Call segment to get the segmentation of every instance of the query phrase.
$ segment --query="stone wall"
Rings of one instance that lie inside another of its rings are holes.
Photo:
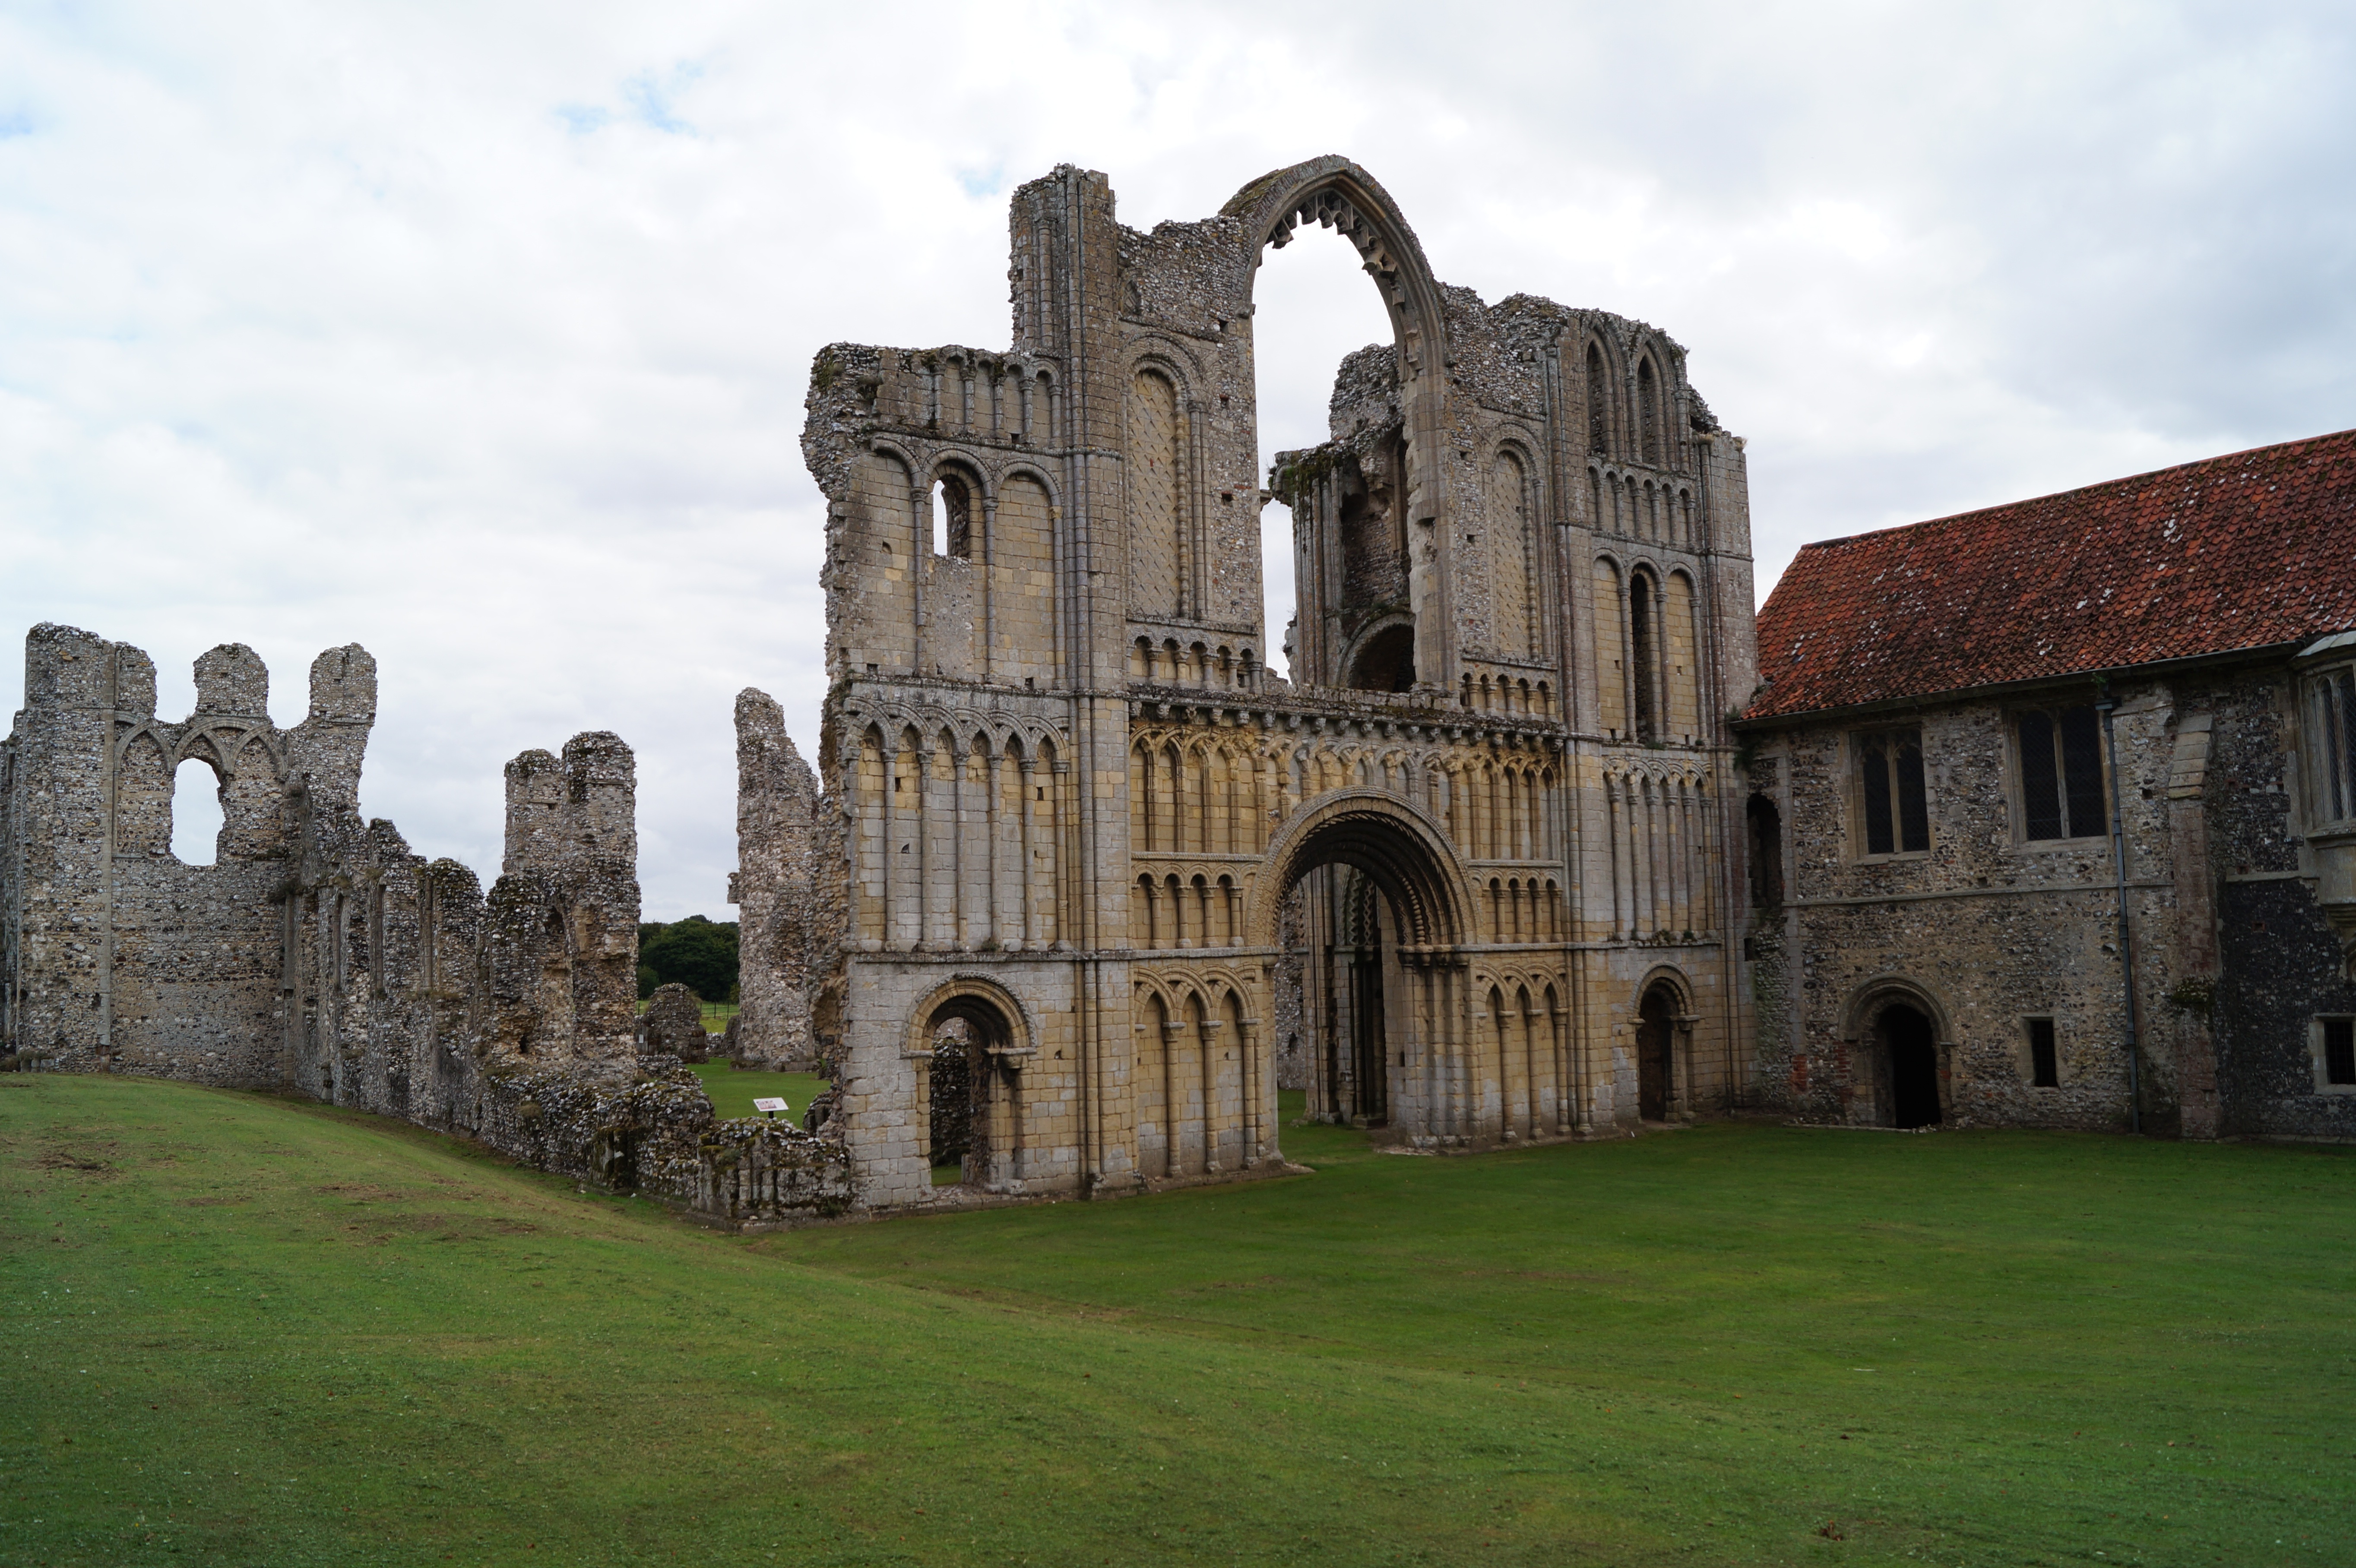
[[[467,867],[413,855],[391,823],[360,818],[358,782],[376,696],[374,661],[359,646],[331,649],[314,663],[305,720],[282,731],[267,717],[267,672],[249,648],[227,645],[197,661],[197,710],[181,724],[156,718],[152,663],[136,647],[46,624],[27,636],[27,702],[0,753],[0,1021],[10,1064],[54,1071],[132,1072],[235,1087],[280,1088],[472,1136],[530,1165],[659,1194],[730,1223],[769,1223],[844,1210],[851,1200],[840,1145],[795,1129],[713,1121],[708,1098],[672,1055],[638,1052],[635,1014],[637,919],[634,761],[610,733],[577,735],[559,754],[529,750],[509,764],[503,871],[487,894]],[[183,866],[171,852],[173,770],[192,758],[220,777],[225,818],[216,866]]]
[[[808,1072],[817,1065],[817,1043],[810,1029],[811,943],[823,923],[817,909],[810,847],[819,808],[817,781],[786,732],[781,709],[766,694],[749,688],[737,697],[735,710],[739,770],[738,824],[740,869],[731,879],[730,901],[740,908],[740,1009],[734,1027],[732,1051],[740,1062]]]
[[[1764,1104],[1804,1119],[1887,1124],[1888,1062],[1874,1022],[1878,1008],[1899,1002],[1927,1013],[1938,1028],[1943,1120],[1954,1124],[2124,1129],[2136,1121],[2156,1133],[2356,1136],[2356,1096],[2319,1083],[2312,1019],[2356,1012],[2347,950],[2317,900],[2320,864],[2336,840],[2303,817],[2297,736],[2287,720],[2297,673],[2279,657],[2222,659],[2160,679],[2113,682],[2118,782],[2124,814],[2136,1045],[2131,1072],[2115,862],[2105,833],[2033,841],[2023,832],[2016,722],[2022,709],[2093,702],[2093,680],[1907,706],[1890,713],[1810,716],[1756,726],[1751,788],[1774,801],[1783,823],[1789,893],[1783,907],[1751,910],[1745,970],[1759,1006],[1759,1062]],[[1921,733],[1931,843],[1922,854],[1868,855],[1859,848],[1857,736],[1894,726]],[[2034,1084],[2028,1019],[2053,1020],[2059,1084]]]

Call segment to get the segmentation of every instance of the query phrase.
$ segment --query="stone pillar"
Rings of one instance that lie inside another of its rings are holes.
[[[980,945],[992,950],[1000,946],[1000,909],[1002,898],[1001,839],[1003,780],[1001,752],[985,748],[980,753],[984,790],[985,888]]]
[[[1183,1023],[1166,1019],[1162,1027],[1163,1097],[1162,1132],[1164,1145],[1163,1179],[1183,1175],[1182,1115],[1178,1091],[1176,1067],[1179,1043],[1183,1032]]]
[[[1672,1018],[1674,1048],[1671,1053],[1672,1076],[1667,1119],[1675,1123],[1690,1123],[1694,1118],[1691,1087],[1693,1066],[1692,1040],[1694,1026],[1698,1020],[1697,1015],[1685,1014]]]
[[[937,932],[937,914],[940,902],[936,880],[934,839],[939,814],[932,808],[934,749],[926,744],[914,752],[917,781],[915,820],[918,854],[916,910],[918,917],[915,951],[932,951],[941,945]]]
[[[1202,1068],[1204,1171],[1207,1175],[1216,1174],[1224,1168],[1217,1156],[1219,1122],[1217,1091],[1219,1076],[1217,1065],[1220,1056],[1219,1035],[1225,1021],[1206,1017],[1200,1021],[1197,1031]]]
[[[1040,945],[1035,893],[1034,828],[1035,759],[1026,753],[1017,763],[1021,794],[1020,837],[1020,880],[1023,949],[1034,952]],[[1027,411],[1028,379],[1024,383]]]

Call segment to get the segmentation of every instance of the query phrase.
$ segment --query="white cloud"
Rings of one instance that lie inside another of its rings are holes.
[[[1006,191],[1064,160],[1108,171],[1130,224],[1205,215],[1261,171],[1330,150],[1358,157],[1403,203],[1440,274],[1494,299],[1522,289],[1655,321],[1690,347],[1697,383],[1750,447],[1762,586],[1800,543],[2353,422],[2351,27],[2335,8],[2001,5],[1941,14],[1884,5],[1251,6],[290,6],[0,8],[0,625],[63,619],[148,647],[180,712],[194,656],[224,639],[261,648],[291,718],[313,653],[354,639],[379,655],[384,690],[362,797],[426,852],[496,866],[500,763],[585,728],[614,728],[637,748],[648,912],[716,914],[734,848],[732,695],[747,683],[777,694],[807,749],[819,696],[819,502],[796,445],[809,359],[828,340],[1002,343]],[[1327,236],[1272,260],[1258,319],[1267,445],[1298,444],[1320,429],[1332,359],[1381,332],[1373,297]]]

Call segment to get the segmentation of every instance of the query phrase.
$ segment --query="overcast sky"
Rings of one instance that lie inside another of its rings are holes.
[[[190,661],[217,642],[248,642],[271,663],[278,721],[300,720],[312,656],[359,640],[379,657],[382,692],[361,797],[422,851],[497,872],[503,761],[589,728],[618,731],[638,753],[641,876],[648,918],[719,917],[734,854],[733,695],[749,683],[778,696],[807,753],[821,692],[820,503],[797,448],[809,358],[824,342],[1006,344],[1006,194],[1062,161],[1106,171],[1129,224],[1206,216],[1258,173],[1331,151],[1360,160],[1399,200],[1440,276],[1492,300],[1523,290],[1650,320],[1687,346],[1694,381],[1749,449],[1761,593],[1800,544],[2356,424],[2356,84],[2346,5],[961,5],[32,4],[0,4],[0,628],[59,620],[145,646],[157,661],[167,718],[191,706]],[[1257,319],[1265,449],[1317,441],[1335,361],[1386,330],[1347,247],[1321,230],[1269,261]]]

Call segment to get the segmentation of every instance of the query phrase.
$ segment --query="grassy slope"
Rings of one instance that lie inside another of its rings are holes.
[[[318,1107],[133,1080],[6,1075],[0,1092],[0,1563],[408,1562],[1164,1563],[2027,1562],[2333,1561],[2350,1537],[2356,1164],[2337,1153],[2000,1135],[1912,1138],[1730,1128],[1462,1161],[1372,1156],[1344,1133],[1288,1129],[1316,1178],[1123,1202],[989,1211],[741,1241],[695,1232],[641,1202],[594,1199],[411,1128]]]

